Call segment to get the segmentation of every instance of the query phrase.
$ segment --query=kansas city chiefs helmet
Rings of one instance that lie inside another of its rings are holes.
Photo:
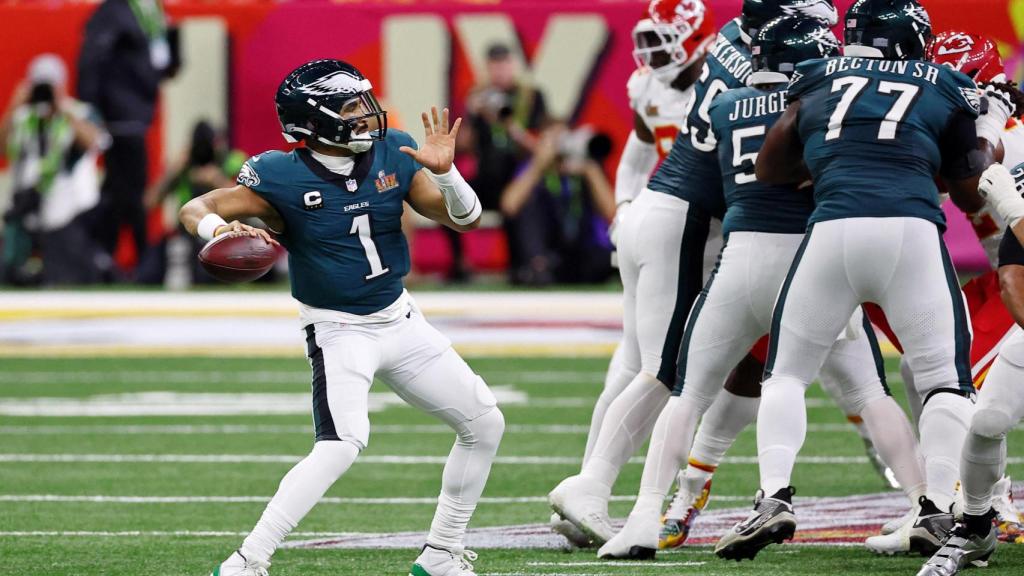
[[[812,17],[826,21],[830,27],[838,22],[838,14],[832,0],[743,0],[741,19],[742,31],[748,35],[748,44],[756,35],[758,30],[774,18],[785,15]]]
[[[276,94],[275,103],[284,138],[287,142],[313,141],[358,152],[368,151],[373,142],[384,140],[387,130],[387,117],[372,92],[372,85],[355,66],[339,60],[323,59],[309,62],[295,69],[281,83]]]
[[[1005,82],[1005,67],[995,42],[986,37],[965,32],[945,31],[935,36],[928,45],[926,51],[926,59],[939,64],[944,64],[969,76],[977,83],[998,82]]]
[[[845,55],[880,58],[895,60],[915,60],[924,58],[925,48],[932,36],[929,14],[917,0],[857,0],[848,10],[845,16]]]
[[[783,16],[772,20],[762,27],[752,42],[751,48],[753,72],[748,79],[748,85],[768,84],[788,82],[798,63],[811,59],[838,56],[840,44],[825,21],[814,18],[795,16]]]
[[[653,0],[648,7],[647,16],[634,27],[633,34],[634,47],[633,56],[637,65],[650,68],[655,78],[666,84],[671,84],[680,74],[703,56],[715,38],[713,16],[701,0]]]

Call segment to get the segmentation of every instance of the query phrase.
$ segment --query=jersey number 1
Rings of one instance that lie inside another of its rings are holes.
[[[370,274],[366,275],[364,279],[369,280],[378,277],[389,272],[389,268],[384,267],[382,263],[376,246],[371,236],[371,224],[369,214],[365,214],[354,217],[350,234],[358,234],[361,245],[362,244],[368,262],[370,266]]]
[[[920,90],[918,86],[911,84],[887,81],[879,81],[877,89],[878,94],[888,95],[899,94],[880,124],[877,139],[882,140],[891,140],[895,139],[899,124],[905,119],[910,108],[916,99]],[[843,91],[842,95],[836,108],[829,120],[825,141],[834,140],[840,138],[844,121],[851,107],[871,81],[867,78],[858,76],[849,76],[834,80],[831,89],[832,93]]]

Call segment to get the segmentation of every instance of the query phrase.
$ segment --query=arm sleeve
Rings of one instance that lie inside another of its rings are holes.
[[[633,200],[646,184],[658,160],[657,152],[654,144],[641,141],[634,131],[631,131],[618,165],[616,173],[615,186],[615,199],[616,205]]]
[[[940,138],[940,151],[942,160],[940,174],[950,180],[964,180],[981,174],[987,167],[984,163],[984,154],[977,150],[977,135],[974,115],[963,109],[958,109],[952,113],[945,129]]]

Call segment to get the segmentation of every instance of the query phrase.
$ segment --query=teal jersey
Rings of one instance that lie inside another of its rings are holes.
[[[774,89],[766,91],[754,88],[733,89],[718,97],[711,106],[710,113],[712,131],[717,144],[718,162],[722,176],[726,212],[723,221],[723,234],[738,231],[792,234],[804,233],[814,206],[813,193],[809,187],[800,190],[796,185],[770,185],[758,181],[754,174],[754,166],[767,132],[786,110],[786,85],[782,84]]]
[[[250,188],[270,203],[283,219],[285,228],[279,239],[288,252],[289,273],[293,298],[309,306],[362,315],[374,313],[393,303],[403,292],[403,278],[410,269],[409,249],[401,227],[403,204],[414,176],[422,166],[397,149],[401,146],[417,147],[412,138],[400,130],[389,129],[385,141],[375,143],[368,152],[355,156],[355,165],[350,176],[333,173],[312,157],[307,149],[301,148],[289,153],[271,151],[250,158],[239,173],[238,182]]]
[[[693,93],[684,122],[668,156],[648,183],[649,189],[679,197],[721,219],[726,209],[722,193],[722,179],[715,152],[715,137],[710,128],[709,110],[716,97],[732,88],[744,87],[751,68],[749,47],[741,40],[739,19],[733,19],[720,30],[715,43],[709,51],[699,80],[693,89]]]
[[[808,61],[798,64],[789,88],[789,100],[800,100],[798,131],[804,146],[804,159],[813,179],[817,206],[809,222],[858,217],[916,217],[931,221],[944,229],[945,221],[941,208],[935,178],[941,166],[940,140],[954,114],[978,115],[978,93],[972,79],[948,67],[921,61],[896,61],[850,57],[835,57]]]

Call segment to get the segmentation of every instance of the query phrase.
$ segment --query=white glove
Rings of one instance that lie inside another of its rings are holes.
[[[613,220],[608,229],[609,238],[613,246],[617,248],[618,246],[619,234],[619,229],[626,216],[631,203],[630,201],[625,201],[618,205]]]
[[[986,140],[997,147],[1001,140],[1001,136],[1009,120],[1016,112],[1016,105],[1007,93],[991,85],[984,87],[983,97],[987,103],[985,113],[979,116],[976,121],[976,128],[977,136]]]
[[[999,163],[990,165],[981,176],[978,192],[1012,228],[1024,215],[1024,201],[1013,177],[1005,166]]]

